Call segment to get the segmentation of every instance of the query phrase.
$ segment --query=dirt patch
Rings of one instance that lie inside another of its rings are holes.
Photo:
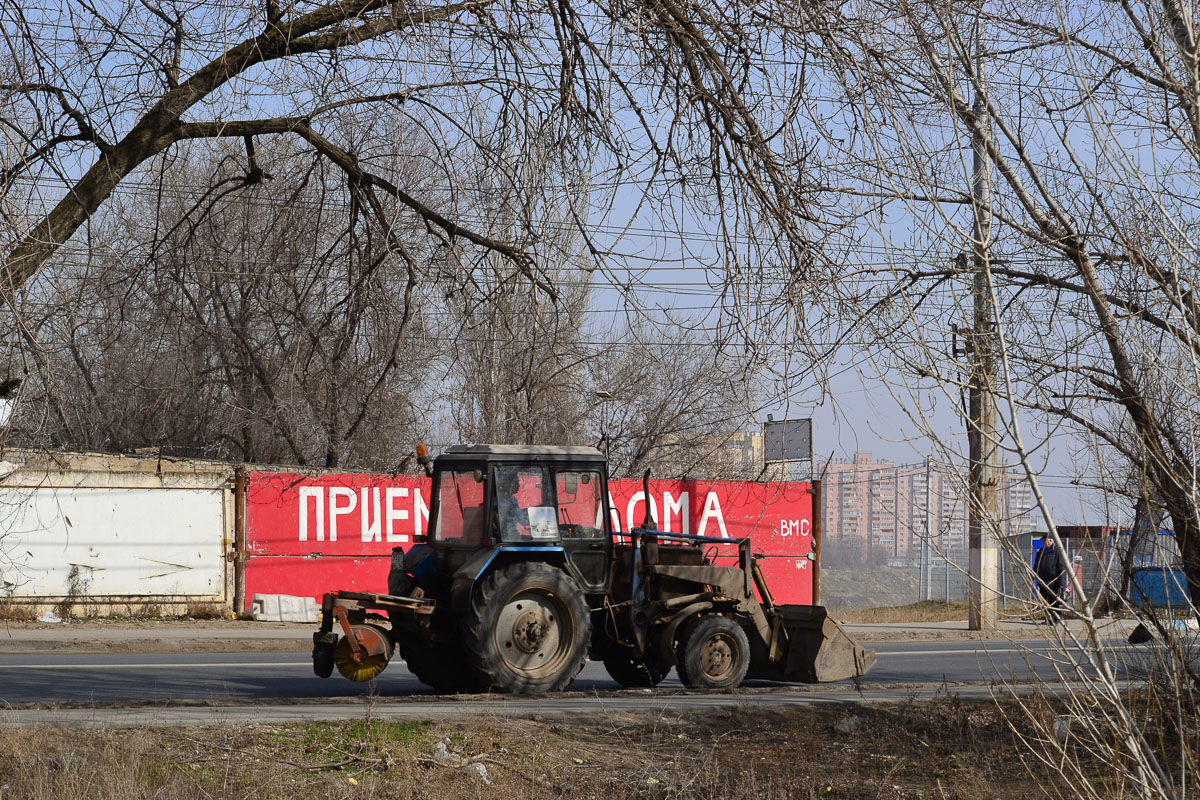
[[[945,700],[892,706],[693,714],[628,713],[563,719],[506,720],[486,717],[460,722],[391,722],[365,718],[349,722],[151,730],[69,730],[42,728],[0,732],[0,781],[6,795],[41,800],[102,800],[138,797],[191,800],[197,797],[328,798],[571,798],[804,798],[827,797],[882,798],[934,797],[973,800],[1043,796],[1048,787],[1026,771],[1012,733],[995,704]]]
[[[889,606],[843,611],[837,615],[839,621],[854,624],[907,623],[968,621],[968,605],[964,603],[948,603],[932,601],[924,601],[902,606]]]
[[[311,640],[288,638],[225,639],[219,638],[185,639],[175,637],[165,638],[156,637],[108,639],[83,638],[77,639],[31,640],[27,639],[7,640],[0,629],[0,654],[23,655],[42,653],[69,653],[86,655],[126,653],[149,654],[194,653],[247,653],[310,652],[312,648]]]
[[[247,631],[315,629],[318,623],[291,623],[251,621],[222,618],[217,619],[209,618],[171,617],[143,618],[122,616],[118,617],[80,617],[67,618],[61,623],[44,623],[33,621],[11,620],[3,627],[15,633],[28,630],[89,631],[126,631],[157,630],[186,628],[190,630]],[[4,629],[0,629],[1,637]]]
[[[832,568],[821,566],[821,592],[823,604],[831,608],[839,618],[845,610],[895,605],[911,604],[919,598],[919,570],[889,567]]]

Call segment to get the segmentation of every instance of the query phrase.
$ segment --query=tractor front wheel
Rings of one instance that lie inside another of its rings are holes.
[[[680,639],[677,652],[677,672],[684,685],[692,689],[721,690],[735,688],[742,682],[748,670],[750,659],[749,641],[744,630],[731,618],[708,613],[687,626]]]
[[[560,570],[544,563],[524,563],[502,567],[489,574],[474,589],[470,610],[463,621],[463,645],[468,661],[480,679],[494,691],[518,694],[536,694],[562,690],[568,686],[585,664],[591,635],[591,617],[582,592],[574,580]]]

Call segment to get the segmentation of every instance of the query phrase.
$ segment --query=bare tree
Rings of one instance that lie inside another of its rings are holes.
[[[342,180],[326,163],[274,144],[263,153],[278,169],[270,178],[247,176],[236,150],[181,160],[163,168],[164,187],[117,203],[92,222],[93,238],[85,259],[69,260],[23,294],[22,310],[29,336],[23,344],[38,355],[39,396],[22,411],[20,431],[24,440],[62,447],[118,450],[154,446],[168,453],[284,463],[394,467],[420,415],[415,397],[435,349],[419,333],[424,323],[414,316],[416,278],[407,261],[396,256],[390,242],[403,239],[397,227],[384,238]]]
[[[566,193],[555,191],[552,176],[556,164],[553,152],[544,148],[540,153],[507,153],[514,168],[497,173],[485,163],[475,164],[467,182],[488,236],[513,242],[523,251],[532,253],[558,295],[555,302],[497,253],[472,264],[454,261],[439,280],[447,313],[441,330],[448,341],[448,367],[454,388],[447,409],[459,440],[469,442],[575,444],[585,440],[584,422],[590,405],[586,366],[596,349],[583,340],[595,267],[571,221],[569,209],[587,203],[588,175],[576,175]],[[502,140],[493,149],[499,155],[507,145]]]
[[[593,385],[612,394],[604,430],[610,456],[610,469],[615,476],[637,477],[648,467],[659,477],[758,478],[759,473],[749,474],[745,465],[729,458],[731,440],[742,432],[753,418],[756,384],[741,364],[723,354],[715,342],[683,327],[634,322],[592,361]]]
[[[556,180],[567,181],[581,170],[601,178],[583,204],[570,208],[570,217],[592,252],[611,254],[620,236],[596,236],[591,213],[625,203],[659,212],[682,200],[701,213],[729,214],[713,237],[739,246],[722,248],[713,261],[733,271],[800,268],[811,259],[806,223],[806,147],[792,119],[803,81],[779,80],[756,61],[759,51],[799,63],[807,46],[804,31],[776,28],[770,18],[719,3],[524,3],[502,7],[491,2],[437,3],[417,9],[384,0],[345,0],[293,5],[269,0],[259,8],[157,0],[127,0],[116,4],[68,3],[28,12],[9,6],[2,12],[19,77],[0,88],[39,121],[9,169],[31,197],[31,182],[54,182],[61,188],[45,212],[3,255],[3,283],[14,293],[134,174],[144,174],[152,158],[192,140],[286,136],[298,139],[346,174],[365,208],[375,210],[382,195],[392,197],[444,249],[472,259],[482,251],[500,254],[551,297],[557,294],[534,255],[510,238],[495,238],[453,198],[461,163],[481,164],[503,173],[509,153],[554,152]],[[426,140],[443,175],[438,193],[407,185],[369,160],[387,143],[357,139],[341,121],[384,115],[409,121],[405,129]],[[484,116],[486,137],[464,121],[471,114]]]
[[[140,258],[174,249],[188,229],[204,230],[198,217],[233,206],[212,200],[227,191],[253,196],[301,152],[342,175],[367,260],[387,250],[426,299],[466,287],[444,306],[460,324],[468,312],[480,323],[493,299],[537,310],[538,341],[555,345],[524,361],[527,367],[577,383],[578,295],[558,285],[582,264],[625,294],[617,303],[639,314],[636,290],[649,241],[657,250],[673,230],[696,241],[675,262],[723,287],[716,329],[722,348],[756,351],[759,334],[778,325],[756,302],[781,281],[795,298],[808,273],[822,268],[807,128],[798,118],[812,31],[822,25],[820,10],[789,9],[785,25],[774,12],[706,0],[680,2],[444,2],[418,7],[381,0],[332,0],[247,6],[175,0],[125,0],[115,3],[60,3],[38,8],[4,7],[4,57],[15,67],[0,85],[16,145],[3,164],[4,201],[31,211],[0,252],[0,280],[27,358],[44,358],[28,330],[53,287],[53,271],[88,259],[89,244],[113,229],[104,206],[132,207],[131,194],[170,195],[170,163],[206,149],[226,159],[230,169],[188,176],[201,199],[181,229],[156,199]],[[211,398],[270,428],[271,446],[248,432],[228,444],[230,453],[268,452],[307,462],[340,463],[353,421],[322,418],[324,446],[303,440],[298,400],[317,396],[302,381],[270,398],[263,375],[280,365],[251,364],[261,342],[239,343],[246,362],[235,371],[245,385],[235,400]],[[265,299],[261,286],[226,286],[214,279],[193,300],[233,329],[242,310],[234,300]],[[45,379],[39,410],[56,430],[83,430],[81,410]],[[479,174],[498,187],[522,187],[502,224],[488,217],[499,204],[481,202]],[[150,436],[134,435],[115,423],[99,425],[94,446],[116,447],[175,435],[167,426]],[[84,351],[104,346],[107,322],[78,330],[74,368],[88,394]],[[572,437],[590,404],[575,405],[553,436]],[[549,420],[541,401],[555,391],[526,392],[527,415]],[[138,297],[149,271],[132,276],[123,289]],[[551,240],[570,241],[571,260],[560,260]],[[207,146],[221,140],[243,150],[235,165],[232,149]],[[162,419],[180,419],[170,403],[160,406]],[[136,379],[137,362],[113,384]],[[550,435],[524,424],[524,437]],[[56,374],[48,361],[37,370],[43,377]],[[398,313],[424,319],[406,305]]]
[[[882,0],[843,8],[824,72],[836,81],[835,101],[812,106],[825,131],[826,163],[841,165],[836,187],[847,217],[861,214],[845,276],[827,287],[827,302],[846,311],[907,407],[943,455],[957,456],[962,439],[930,423],[935,402],[959,403],[970,381],[970,350],[986,340],[995,348],[1002,425],[998,445],[1029,474],[1049,535],[1058,536],[1038,478],[1053,436],[1066,432],[1110,465],[1116,453],[1141,484],[1118,489],[1159,502],[1171,521],[1193,598],[1200,597],[1200,524],[1196,472],[1198,318],[1195,304],[1197,203],[1193,183],[1199,150],[1196,12],[1177,3],[1031,6],[1008,2],[962,5]],[[1111,797],[1112,786],[1095,782],[1080,766],[1080,747],[1114,765],[1117,791],[1145,797],[1181,797],[1193,775],[1191,744],[1174,739],[1169,727],[1193,725],[1195,676],[1186,652],[1169,641],[1150,706],[1123,692],[1113,658],[1095,623],[1096,600],[1075,584],[1084,632],[1058,676],[1083,681],[1088,692],[1066,695],[1077,738],[1068,743],[1031,710],[1031,752],[1049,768],[1065,770],[1079,794]],[[990,200],[971,193],[973,144],[982,147],[995,187]],[[980,292],[989,308],[981,328],[970,319],[973,301]],[[995,223],[978,238],[977,214],[990,212]],[[967,264],[971,251],[983,252],[982,270]],[[1154,715],[1168,706],[1175,708],[1170,724]]]

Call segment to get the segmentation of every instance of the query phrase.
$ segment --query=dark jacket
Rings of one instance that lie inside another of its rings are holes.
[[[1067,581],[1067,564],[1059,549],[1052,544],[1048,544],[1039,551],[1034,563],[1034,570],[1040,583],[1048,587],[1057,593],[1061,593]]]

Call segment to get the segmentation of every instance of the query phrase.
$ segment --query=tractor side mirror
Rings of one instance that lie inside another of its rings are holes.
[[[482,483],[484,479],[483,471],[477,468],[473,473],[473,478],[476,483]]]

